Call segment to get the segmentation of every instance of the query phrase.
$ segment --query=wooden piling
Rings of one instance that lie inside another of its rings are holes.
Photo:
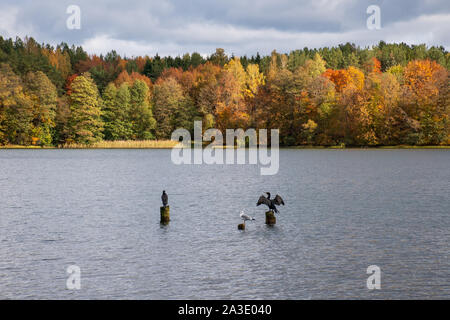
[[[170,220],[170,208],[169,206],[163,207],[165,206],[161,207],[160,208],[160,223],[163,224],[168,224]]]
[[[268,225],[275,225],[276,223],[276,219],[275,215],[272,211],[268,211],[267,213],[266,211],[266,219],[265,223]]]
[[[238,224],[238,230],[245,230],[245,225],[243,222],[242,224]]]

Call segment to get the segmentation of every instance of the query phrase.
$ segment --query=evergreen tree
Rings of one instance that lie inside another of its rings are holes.
[[[131,105],[130,109],[131,113],[130,119],[132,124],[133,136],[134,139],[142,140],[143,139],[154,139],[153,131],[155,128],[156,122],[153,116],[152,109],[149,102],[149,89],[147,85],[144,81],[140,80],[136,80],[133,85],[130,89],[130,97]]]

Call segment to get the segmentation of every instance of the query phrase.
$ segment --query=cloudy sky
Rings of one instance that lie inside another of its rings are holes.
[[[212,53],[218,47],[224,48],[227,53],[236,55],[266,54],[276,49],[279,53],[305,47],[318,47],[336,45],[340,43],[351,42],[361,46],[376,44],[381,40],[388,42],[405,42],[411,44],[441,45],[450,50],[450,0],[242,0],[217,1],[213,0],[127,0],[115,1],[93,0],[0,0],[0,35],[4,37],[32,36],[39,42],[55,44],[65,41],[70,44],[82,45],[90,53],[105,53],[114,48],[120,55],[180,55],[187,52]],[[66,10],[69,5],[78,5],[81,10],[81,30],[71,30],[66,27],[67,14]],[[369,16],[366,12],[369,5],[378,5],[381,10],[381,30],[368,30],[366,21]]]

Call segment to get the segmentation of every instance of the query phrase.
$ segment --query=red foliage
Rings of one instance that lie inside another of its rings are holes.
[[[72,92],[71,85],[74,80],[78,77],[78,74],[74,74],[70,76],[66,79],[65,87],[66,93],[66,94],[70,96]]]

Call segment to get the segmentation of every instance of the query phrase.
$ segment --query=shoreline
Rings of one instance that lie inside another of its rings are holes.
[[[125,146],[82,146],[78,145],[65,147],[45,146],[30,146],[12,145],[0,146],[0,150],[66,150],[70,149],[77,150],[82,150],[113,149],[172,149],[173,147],[164,143],[160,145],[156,144],[148,146],[137,145]],[[388,150],[411,149],[450,149],[450,145],[417,146],[411,145],[398,145],[396,146],[359,146],[361,147],[353,146],[349,147],[333,146],[285,146],[279,147],[279,149],[302,150],[346,150],[344,149],[359,150],[363,149],[372,150]],[[224,146],[223,150],[230,147]]]

